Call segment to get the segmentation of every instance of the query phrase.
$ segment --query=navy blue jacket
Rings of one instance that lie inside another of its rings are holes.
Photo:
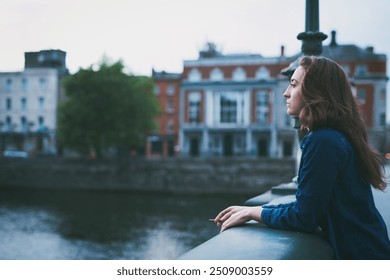
[[[342,132],[326,128],[311,132],[301,141],[302,154],[298,176],[298,189],[296,195],[296,201],[289,203],[277,205],[264,205],[261,217],[264,224],[280,229],[295,230],[313,233],[320,231],[330,243],[334,250],[336,259],[390,259],[390,243],[385,223],[375,206],[371,186],[360,178],[356,157],[352,146]]]

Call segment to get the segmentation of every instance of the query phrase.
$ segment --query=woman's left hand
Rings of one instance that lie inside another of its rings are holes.
[[[216,224],[221,227],[221,232],[231,227],[239,225],[247,222],[250,220],[255,220],[261,223],[261,217],[262,207],[260,206],[253,207],[243,206],[231,206],[220,212],[215,219]]]

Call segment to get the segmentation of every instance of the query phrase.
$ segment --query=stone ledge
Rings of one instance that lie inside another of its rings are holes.
[[[241,259],[268,260],[309,260],[334,259],[334,254],[332,249],[326,240],[318,236],[311,234],[299,232],[273,229],[264,225],[257,223],[251,222],[241,226],[232,228],[225,231],[179,257],[179,259],[186,260],[237,260]]]

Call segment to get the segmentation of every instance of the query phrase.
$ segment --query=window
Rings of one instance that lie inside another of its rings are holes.
[[[38,130],[43,130],[45,129],[44,122],[44,118],[43,116],[39,116],[38,119]]]
[[[359,104],[365,104],[366,102],[366,90],[364,89],[358,89],[357,91],[357,95]]]
[[[173,101],[172,99],[168,99],[167,101],[166,108],[166,112],[169,113],[174,113],[174,108]]]
[[[11,131],[13,130],[12,119],[9,115],[8,117],[7,115],[5,125],[5,130],[7,131]]]
[[[242,81],[246,79],[246,73],[244,69],[240,67],[238,68],[236,68],[233,72],[232,79],[236,81]]]
[[[257,123],[264,126],[268,124],[269,114],[269,93],[266,91],[258,91],[256,95],[256,119]]]
[[[46,78],[41,77],[39,80],[39,86],[41,91],[46,91],[47,89],[47,82]]]
[[[11,110],[12,108],[12,102],[11,98],[7,98],[6,101],[6,108],[7,110]]]
[[[367,66],[363,64],[358,64],[356,68],[355,73],[358,76],[365,76],[367,73]]]
[[[166,129],[167,133],[173,133],[174,131],[174,122],[173,120],[169,120],[167,123]]]
[[[201,81],[202,78],[201,75],[200,71],[197,69],[195,68],[191,70],[188,75],[188,80],[194,82]]]
[[[25,98],[21,98],[21,110],[26,110],[27,108],[27,99]]]
[[[21,127],[22,131],[26,132],[27,130],[28,132],[28,127],[27,120],[25,116],[22,116],[21,119]]]
[[[28,93],[28,80],[27,78],[23,78],[22,81],[22,91],[26,93],[27,91]]]
[[[200,94],[198,93],[191,93],[189,96],[189,122],[192,123],[199,123],[200,121]]]
[[[167,94],[172,96],[173,94],[174,96],[175,89],[173,84],[168,84],[167,87]]]
[[[224,77],[222,70],[218,68],[215,68],[211,71],[210,76],[210,80],[215,81],[222,81]]]
[[[227,93],[223,93],[221,94],[220,105],[220,122],[223,123],[236,123],[237,121],[237,98],[235,94]]]
[[[38,102],[39,109],[42,109],[40,110],[44,109],[44,97],[39,97]]]
[[[262,66],[256,71],[256,79],[263,80],[268,79],[270,77],[270,73],[269,71],[266,67]]]
[[[11,91],[12,93],[13,87],[13,80],[9,78],[6,80],[6,92],[10,93]]]

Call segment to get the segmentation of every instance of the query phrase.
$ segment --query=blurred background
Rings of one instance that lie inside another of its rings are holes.
[[[282,94],[289,83],[288,75],[283,74],[302,54],[298,34],[305,31],[305,0],[180,1],[132,0],[94,1],[3,0],[0,5],[0,33],[4,39],[0,56],[0,224],[0,259],[173,259],[217,234],[219,229],[207,220],[231,204],[239,204],[280,184],[290,182],[295,175],[298,153],[297,134],[286,111]],[[384,160],[390,159],[390,140],[387,56],[390,51],[390,37],[387,31],[389,2],[384,0],[361,1],[343,0],[319,1],[319,30],[325,34],[321,54],[338,62],[349,76],[369,131],[369,141],[384,156]]]

